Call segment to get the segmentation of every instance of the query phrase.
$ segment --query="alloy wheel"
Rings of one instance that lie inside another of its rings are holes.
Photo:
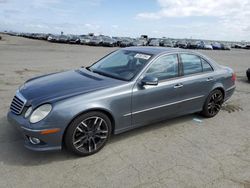
[[[212,116],[216,115],[220,110],[221,108],[221,106],[223,102],[223,94],[219,91],[217,91],[213,93],[210,98],[208,103],[207,110],[208,108],[208,113]]]
[[[92,116],[94,117],[89,117],[85,119],[79,123],[74,131],[73,135],[73,139],[72,141],[74,146],[77,151],[84,153],[92,153],[94,152],[103,146],[108,138],[109,133],[109,129],[106,121],[102,118],[97,116]]]

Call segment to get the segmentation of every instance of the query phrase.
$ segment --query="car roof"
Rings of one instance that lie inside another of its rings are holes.
[[[165,52],[165,53],[178,52],[186,51],[184,50],[176,48],[173,48],[159,47],[128,47],[123,49],[134,51],[135,51],[148,54],[156,55],[161,54]]]

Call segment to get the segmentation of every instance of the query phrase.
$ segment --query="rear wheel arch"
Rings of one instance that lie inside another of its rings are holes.
[[[223,100],[225,97],[225,91],[223,87],[215,87],[210,93],[216,90],[220,90],[221,91],[223,95]]]
[[[224,90],[224,89],[220,87],[216,87],[209,93],[204,103],[203,108],[201,112],[201,115],[208,118],[214,117],[220,110],[224,100],[225,95]]]

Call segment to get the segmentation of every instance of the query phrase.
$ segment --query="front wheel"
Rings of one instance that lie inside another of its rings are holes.
[[[69,126],[66,132],[64,140],[67,149],[78,155],[85,156],[93,154],[97,152],[103,148],[109,138],[111,134],[111,122],[109,118],[104,114],[100,112],[90,112],[85,114],[81,115],[74,120],[72,122]]]
[[[223,103],[223,94],[220,90],[216,89],[217,90],[212,91],[207,98],[203,108],[203,111],[200,113],[204,116],[210,118],[210,117],[214,117],[220,110]]]

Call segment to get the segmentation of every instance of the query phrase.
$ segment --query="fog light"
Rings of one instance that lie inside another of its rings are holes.
[[[41,141],[37,138],[33,137],[29,137],[29,141],[33,144],[36,145],[40,143]]]

